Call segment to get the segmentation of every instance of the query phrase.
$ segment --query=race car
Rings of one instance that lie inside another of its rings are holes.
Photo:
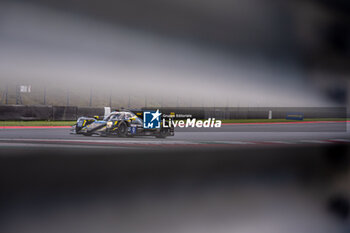
[[[98,115],[93,118],[85,117],[80,117],[75,124],[72,129],[73,133],[82,134],[86,136],[90,136],[96,134],[102,136],[117,136],[122,137],[145,136],[154,136],[158,138],[164,138],[168,136],[174,136],[174,127],[162,127],[153,129],[145,129],[143,126],[143,120],[138,116],[142,116],[142,111],[115,111],[106,116],[103,120],[99,120]]]

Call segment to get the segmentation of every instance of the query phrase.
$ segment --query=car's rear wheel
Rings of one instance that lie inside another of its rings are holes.
[[[127,135],[127,126],[125,122],[124,122],[120,123],[120,124],[118,128],[118,136],[121,137],[126,137]]]
[[[170,130],[166,129],[161,129],[158,135],[156,135],[156,138],[166,138],[168,135],[168,131]]]

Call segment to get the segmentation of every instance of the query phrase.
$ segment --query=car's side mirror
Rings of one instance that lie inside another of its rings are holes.
[[[96,115],[95,117],[94,115],[94,119],[98,120],[100,117]]]

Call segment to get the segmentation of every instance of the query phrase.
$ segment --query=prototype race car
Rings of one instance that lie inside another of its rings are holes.
[[[115,111],[106,116],[103,120],[99,120],[98,115],[93,118],[87,117],[82,117],[78,118],[77,122],[72,128],[72,132],[78,134],[82,134],[86,136],[90,136],[94,134],[102,136],[117,136],[121,137],[144,136],[154,136],[158,138],[164,138],[168,136],[174,136],[174,127],[163,127],[161,123],[161,128],[149,129],[145,129],[143,126],[143,122],[141,118],[137,116],[134,112],[130,111]],[[137,112],[138,115],[142,116],[142,112]]]

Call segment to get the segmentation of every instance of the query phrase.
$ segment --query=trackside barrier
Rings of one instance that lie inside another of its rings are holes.
[[[47,120],[52,118],[52,107],[50,106],[35,106],[15,105],[0,105],[0,120],[23,120],[21,121],[30,120]]]
[[[34,120],[49,120],[62,121],[75,120],[81,116],[87,116],[92,117],[96,115],[103,116],[104,114],[104,108],[83,107],[69,106],[37,106],[15,105],[0,105],[0,120],[8,120],[6,121],[17,120],[24,121],[29,120],[33,121]]]
[[[159,109],[161,113],[169,115],[173,113],[180,115],[179,119],[186,118],[186,115],[192,115],[193,118],[202,119],[212,118],[221,119],[268,119],[269,111],[273,111],[273,119],[286,119],[287,114],[294,113],[303,114],[303,118],[347,118],[346,108],[342,107],[316,108],[308,108],[304,107],[300,108],[294,107],[236,107],[229,108],[221,107],[212,108],[206,107],[174,107],[154,108],[146,107],[141,110],[154,110]],[[85,116],[92,117],[96,115],[100,116],[104,116],[105,111],[104,107],[88,107],[66,106],[49,106],[39,105],[35,106],[17,105],[0,105],[0,120],[75,120],[81,116]],[[115,110],[115,108],[111,108],[111,112]]]
[[[77,107],[73,107],[69,106],[68,107],[64,106],[53,106],[52,109],[53,114],[52,115],[52,120],[57,121],[65,121],[76,120],[77,118]]]
[[[96,108],[98,107],[77,107],[77,117],[85,116],[89,117],[98,116],[104,116],[105,111],[104,108],[105,107]]]

